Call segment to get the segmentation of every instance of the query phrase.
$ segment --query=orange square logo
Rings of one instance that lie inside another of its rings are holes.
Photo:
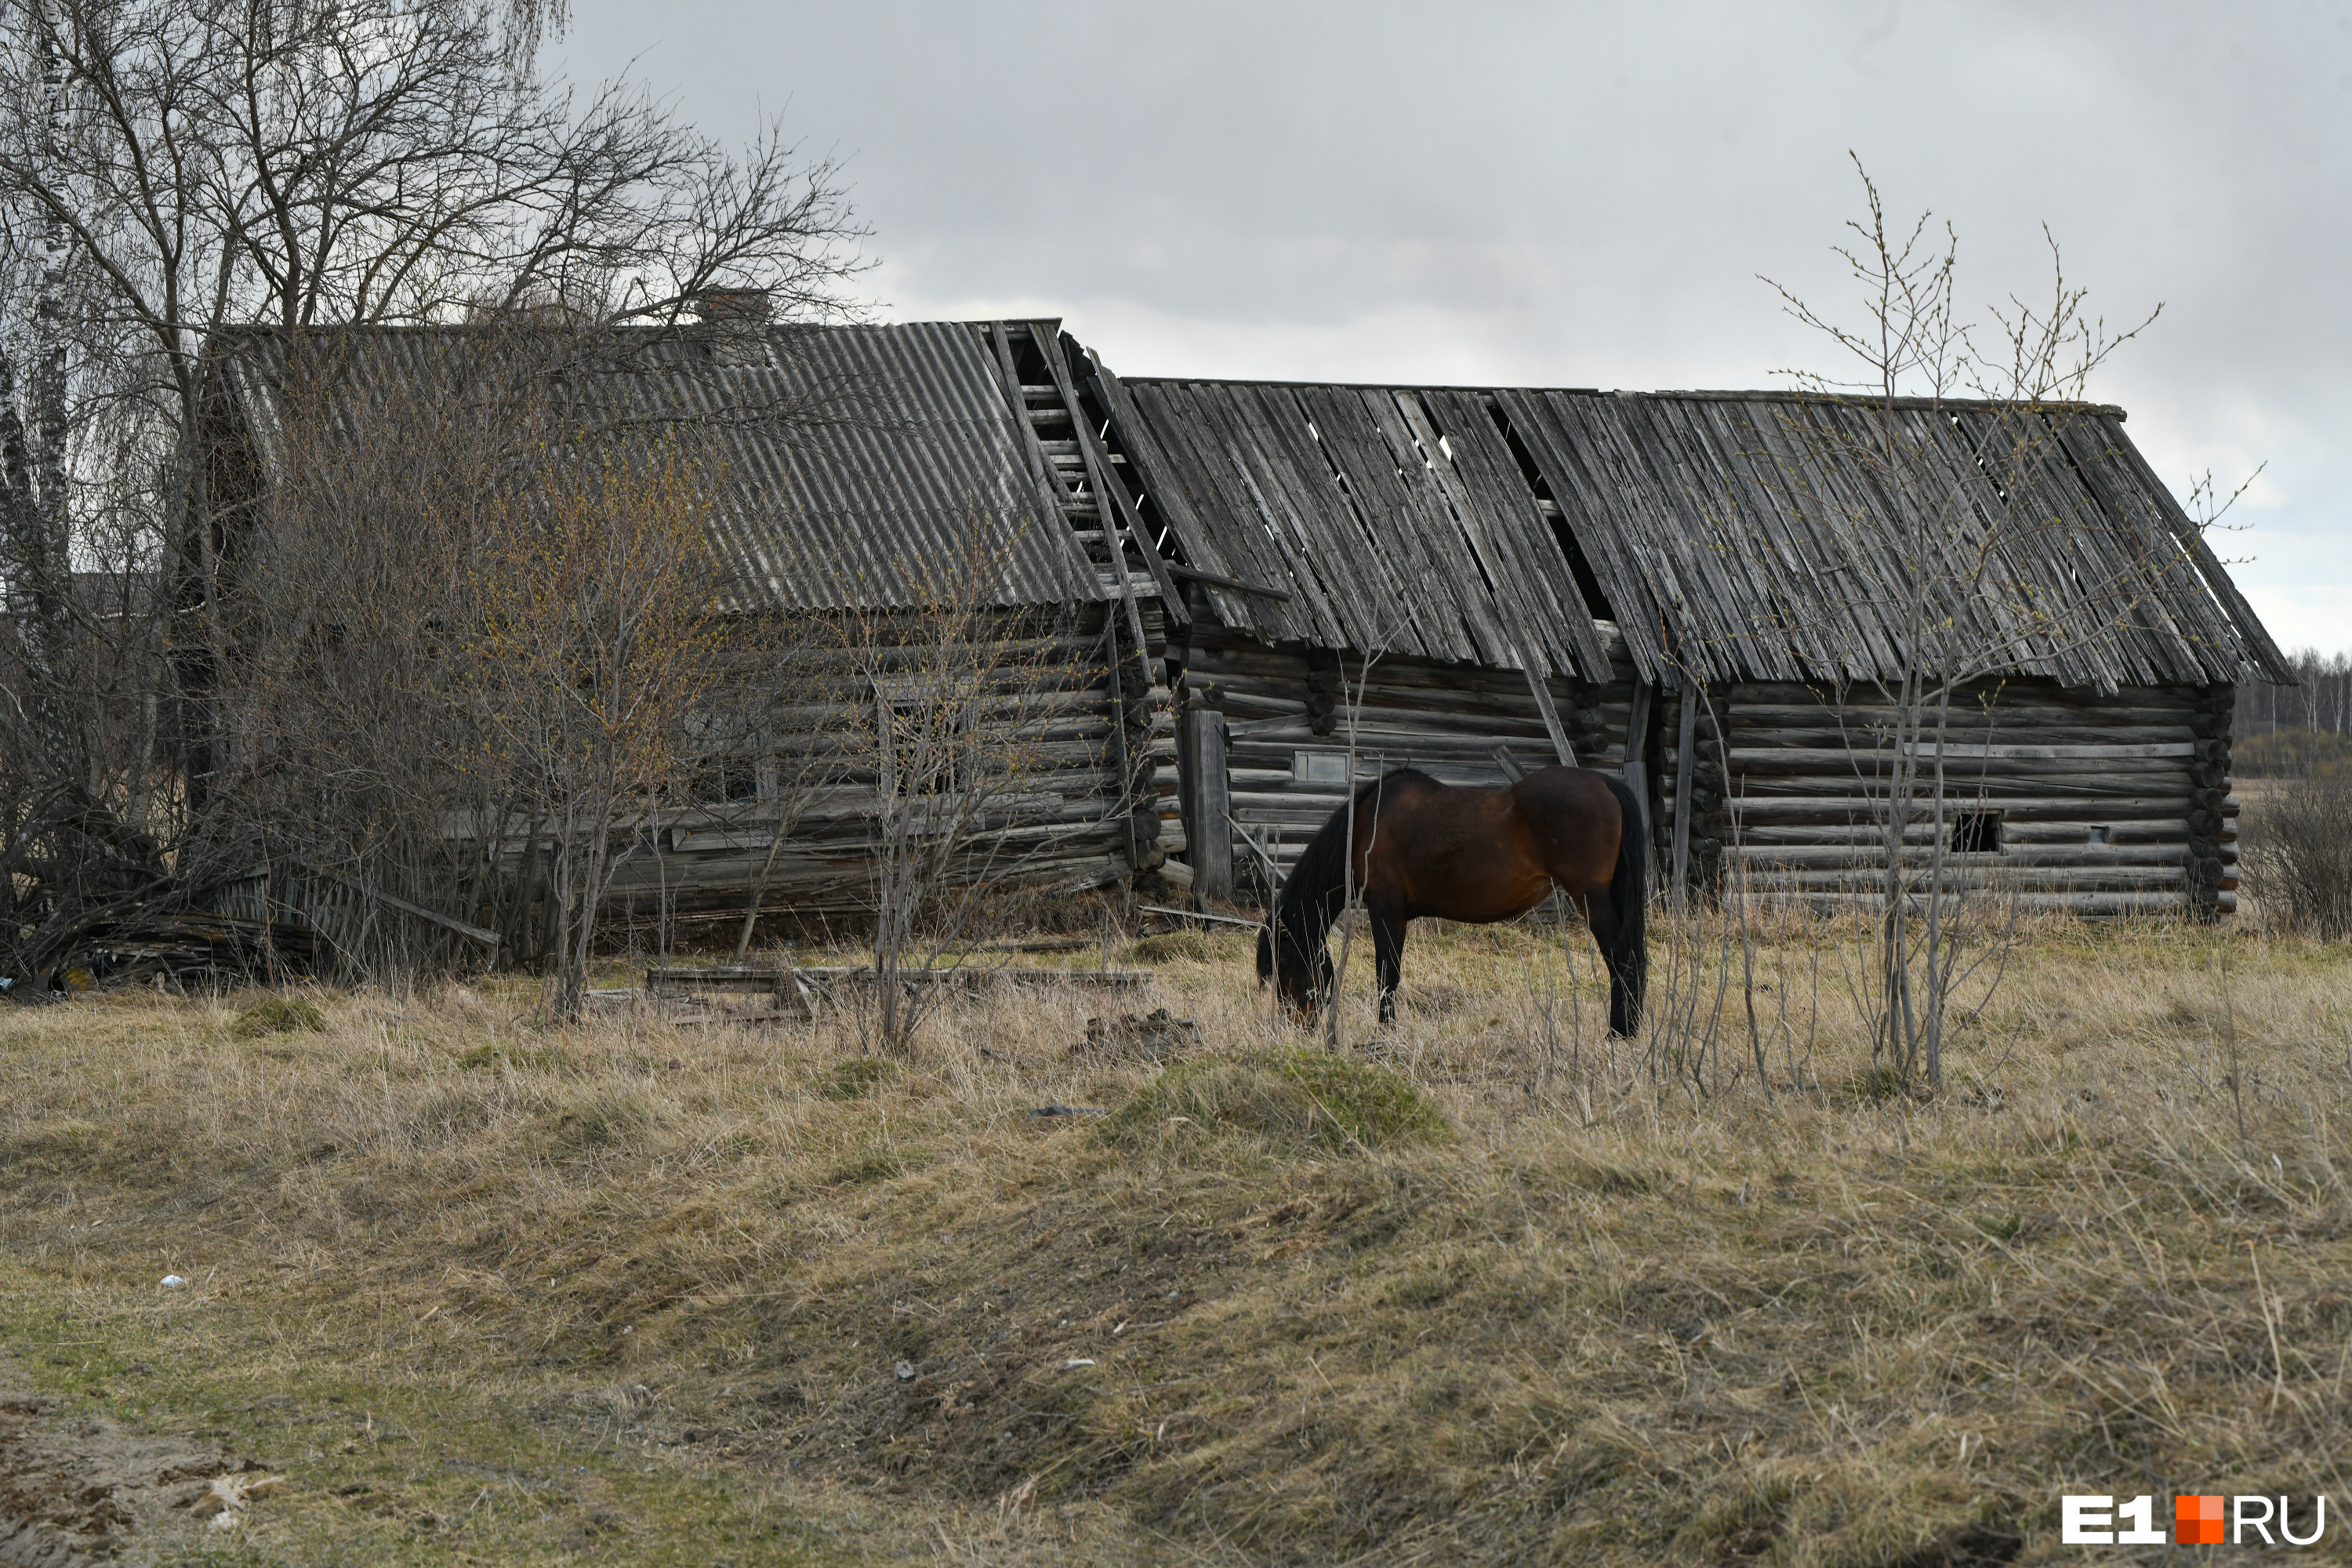
[[[2223,1497],[2216,1495],[2176,1495],[2176,1542],[2179,1544],[2220,1544],[2223,1542]]]

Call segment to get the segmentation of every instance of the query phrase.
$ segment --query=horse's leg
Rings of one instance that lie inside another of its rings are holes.
[[[1612,1005],[1610,1029],[1611,1036],[1626,1036],[1633,1033],[1625,1008],[1624,991],[1618,970],[1618,920],[1612,900],[1603,896],[1591,896],[1581,900],[1587,924],[1599,950],[1610,984]]]
[[[1395,995],[1401,981],[1401,960],[1406,921],[1396,905],[1384,902],[1367,905],[1367,913],[1374,940],[1379,994],[1379,1022],[1383,1027],[1393,1022],[1395,1015]]]

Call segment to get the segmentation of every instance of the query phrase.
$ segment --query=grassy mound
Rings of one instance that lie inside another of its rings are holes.
[[[842,1060],[823,1076],[818,1087],[824,1098],[838,1101],[860,1100],[900,1074],[899,1065],[884,1058],[860,1057]]]
[[[1286,1048],[1182,1064],[1160,1074],[1106,1123],[1103,1136],[1118,1146],[1134,1148],[1159,1142],[1177,1128],[1256,1136],[1281,1152],[1364,1152],[1394,1145],[1448,1142],[1454,1133],[1443,1115],[1407,1080],[1388,1068],[1318,1050]]]
[[[618,1091],[595,1095],[561,1113],[555,1122],[554,1143],[559,1152],[570,1154],[584,1154],[625,1146],[640,1137],[655,1121],[654,1112],[641,1095]]]
[[[255,1039],[298,1032],[325,1033],[329,1026],[320,1008],[310,999],[298,994],[281,994],[268,996],[240,1010],[229,1028],[237,1038]]]

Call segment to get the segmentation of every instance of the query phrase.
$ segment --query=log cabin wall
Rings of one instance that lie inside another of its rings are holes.
[[[725,335],[624,327],[591,342],[525,346],[573,354],[575,416],[625,431],[679,421],[724,448],[708,527],[728,611],[751,621],[918,614],[977,552],[989,581],[951,584],[1019,622],[1053,621],[1050,637],[1011,628],[989,722],[1027,731],[1020,745],[1042,764],[1024,783],[992,877],[1062,888],[1101,886],[1160,866],[1175,826],[1177,775],[1164,648],[1174,582],[1138,530],[1057,322],[1033,321],[747,331]],[[822,636],[798,638],[786,668],[742,669],[736,683],[754,693],[795,684],[792,733],[763,754],[709,759],[720,786],[656,810],[618,853],[607,911],[632,924],[740,912],[755,886],[767,910],[853,913],[866,904],[880,800],[876,761],[847,754],[874,731],[875,683],[853,656],[816,657]],[[243,454],[256,496],[291,472],[286,432],[291,386],[344,400],[339,428],[367,432],[379,391],[404,386],[428,407],[515,356],[506,337],[468,328],[400,327],[318,333],[330,363],[268,328],[226,333],[215,347],[217,450]],[[547,845],[518,842],[492,851],[509,958],[529,958],[545,946]],[[818,777],[813,795],[791,781]]]
[[[1196,695],[1225,719],[1227,772],[1236,882],[1254,898],[1265,892],[1265,850],[1285,875],[1309,837],[1345,803],[1348,791],[1349,705],[1357,700],[1355,778],[1365,781],[1399,767],[1415,767],[1449,784],[1495,786],[1508,781],[1498,750],[1525,772],[1557,761],[1547,727],[1521,671],[1402,658],[1381,657],[1365,671],[1359,657],[1294,642],[1271,646],[1203,619],[1196,622],[1183,657],[1180,689]],[[1589,683],[1555,676],[1548,686],[1580,764],[1614,772],[1622,769],[1635,684],[1632,665],[1621,658],[1611,682]]]
[[[1173,714],[1168,687],[1165,629],[1156,605],[1140,608],[1148,642],[1139,652],[1122,636],[1115,681],[1105,635],[1125,629],[1120,605],[1079,605],[1052,637],[1009,639],[982,722],[1020,728],[1024,761],[1036,765],[1005,803],[1013,822],[1001,834],[989,874],[1006,882],[1070,890],[1103,886],[1155,868],[1181,843]],[[882,787],[877,760],[860,742],[874,721],[861,707],[875,700],[863,676],[837,668],[807,678],[817,705],[838,715],[796,724],[793,748],[756,760],[751,799],[708,803],[661,815],[652,833],[639,835],[616,871],[608,910],[629,924],[703,914],[738,917],[766,868],[762,908],[781,912],[853,915],[870,906],[870,860]],[[790,834],[770,865],[776,825],[795,778],[819,781],[790,824]]]
[[[2227,792],[2232,689],[2222,685],[2129,688],[2111,697],[2069,690],[2048,679],[1981,682],[1956,695],[1947,748],[1945,847],[1963,880],[2017,889],[2022,908],[2087,915],[2181,914],[2210,920],[2235,910],[2237,803]],[[1694,703],[1687,874],[1701,891],[1719,890],[1735,867],[1750,894],[1826,910],[1883,898],[1883,805],[1893,710],[1874,691],[1750,681],[1717,686]],[[1666,746],[1661,761],[1668,841],[1678,837],[1680,746]],[[1938,832],[1929,821],[1907,832],[1906,863],[1924,866]],[[1667,698],[1661,731],[1677,733],[1682,699]]]

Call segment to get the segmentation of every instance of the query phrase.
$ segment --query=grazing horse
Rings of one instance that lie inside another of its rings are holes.
[[[1470,923],[1493,923],[1526,913],[1557,889],[1579,907],[1601,951],[1611,982],[1611,1034],[1628,1037],[1638,1029],[1646,976],[1643,822],[1639,802],[1617,777],[1578,768],[1549,765],[1502,788],[1450,787],[1417,770],[1399,769],[1359,788],[1353,802],[1352,843],[1348,805],[1338,810],[1307,846],[1276,895],[1269,924],[1260,929],[1256,970],[1262,983],[1273,980],[1294,1012],[1312,1012],[1328,999],[1334,973],[1325,940],[1352,886],[1361,896],[1375,942],[1381,1024],[1392,1021],[1405,928],[1413,918],[1435,917]]]

